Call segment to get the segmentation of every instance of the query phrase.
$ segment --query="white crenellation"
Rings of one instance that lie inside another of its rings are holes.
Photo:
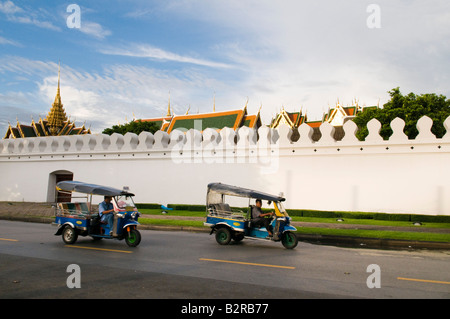
[[[279,145],[281,147],[289,147],[295,143],[292,140],[293,130],[287,126],[285,125],[281,125],[273,134],[276,138],[276,139],[275,143]]]
[[[300,125],[298,130],[300,135],[300,137],[297,143],[303,146],[310,146],[315,143],[312,138],[312,136],[314,132],[313,128],[308,125],[309,124],[304,123]]]
[[[202,142],[202,148],[207,148],[211,149],[216,148],[221,140],[221,137],[219,133],[214,129],[210,128],[206,128],[203,132],[202,137],[203,137]]]
[[[369,133],[365,139],[365,141],[374,143],[381,142],[383,141],[383,137],[379,134],[381,129],[381,124],[377,119],[373,118],[367,124],[367,128],[369,132]]]
[[[446,133],[442,138],[442,139],[448,141],[446,140],[450,140],[450,116],[448,117],[447,117],[443,124],[444,124],[444,128],[446,129]]]
[[[149,132],[144,131],[140,133],[138,137],[138,143],[136,149],[139,151],[147,151],[153,148],[153,147],[155,140],[154,136],[153,134]]]
[[[401,142],[406,142],[408,139],[407,135],[404,132],[405,122],[403,119],[396,117],[391,123],[391,128],[393,132],[393,134],[389,137],[389,141],[394,142],[398,142],[403,143]]]
[[[157,131],[154,135],[154,143],[153,148],[156,150],[163,149],[167,149],[170,141],[171,140],[171,136],[166,132],[162,131]]]
[[[417,128],[419,132],[419,133],[416,138],[416,140],[421,141],[434,141],[436,140],[436,136],[431,132],[431,127],[432,129],[433,122],[431,118],[427,116],[423,116],[418,120],[417,124]]]
[[[136,150],[139,142],[139,138],[137,134],[129,132],[127,132],[124,136],[124,151],[132,151]]]
[[[99,150],[104,151],[108,151],[109,148],[111,144],[111,139],[109,135],[103,134],[96,134],[95,136]]]
[[[321,137],[317,143],[319,145],[333,145],[337,142],[334,138],[335,128],[330,123],[326,122],[324,122],[319,128],[321,133]]]
[[[53,137],[39,137],[19,139],[6,139],[0,140],[0,160],[13,155],[37,155],[50,154],[54,155],[63,154],[130,153],[167,151],[174,148],[186,152],[204,150],[212,151],[227,157],[253,149],[273,149],[274,145],[280,148],[299,148],[324,149],[328,147],[332,150],[338,147],[345,147],[357,149],[378,146],[382,149],[392,145],[409,147],[415,145],[450,142],[450,117],[445,120],[444,126],[447,131],[443,138],[439,139],[430,131],[433,123],[430,117],[424,116],[416,123],[419,133],[415,139],[409,140],[404,132],[405,122],[399,118],[394,119],[391,123],[392,134],[387,141],[380,136],[381,123],[376,119],[372,119],[367,125],[369,133],[363,142],[356,139],[357,125],[352,121],[348,121],[343,125],[344,135],[341,141],[337,141],[333,138],[335,129],[330,123],[323,123],[320,127],[321,137],[317,142],[312,141],[313,130],[310,126],[304,123],[298,129],[299,138],[293,142],[293,130],[286,126],[281,126],[276,130],[263,125],[258,130],[242,127],[235,131],[227,127],[219,131],[208,127],[203,132],[193,129],[187,131],[175,130],[170,134],[159,130],[154,134],[147,132],[143,132],[138,135],[129,132],[124,135],[115,133],[110,136],[105,134],[96,134]]]
[[[360,142],[356,136],[356,135],[358,128],[356,124],[352,121],[348,121],[343,125],[344,135],[344,136],[341,141],[346,144],[359,144],[359,142]]]

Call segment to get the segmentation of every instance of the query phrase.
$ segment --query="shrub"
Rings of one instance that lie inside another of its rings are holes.
[[[135,204],[138,209],[157,209],[161,208],[161,204],[151,203],[137,203]]]
[[[374,219],[377,220],[399,221],[410,221],[411,219],[411,215],[409,214],[397,214],[379,213],[374,213]]]
[[[206,211],[206,205],[195,205],[177,204],[168,204],[167,206],[168,208],[172,208],[175,210],[179,210],[196,211]]]

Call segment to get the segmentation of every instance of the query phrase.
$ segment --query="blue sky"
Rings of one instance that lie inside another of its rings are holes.
[[[262,121],[267,123],[282,106],[289,111],[305,110],[310,120],[319,119],[324,112],[338,100],[346,106],[357,99],[361,105],[384,104],[388,98],[387,92],[398,85],[403,93],[436,93],[450,96],[450,2],[446,0],[370,0],[269,1],[265,0],[193,1],[184,0],[172,1],[116,0],[76,1],[0,0],[0,133],[4,135],[9,121],[15,126],[16,118],[27,124],[47,115],[56,93],[58,61],[61,61],[61,96],[66,112],[78,125],[85,124],[96,134],[105,128],[135,118],[159,117],[166,113],[169,94],[174,113],[183,115],[190,106],[190,113],[212,111],[214,95],[217,110],[242,109],[248,98],[248,111],[255,114],[261,106]],[[66,10],[71,3],[80,7],[80,28],[68,28],[67,19],[73,12]],[[379,24],[374,29],[367,24],[375,18]],[[369,8],[370,4],[377,4],[379,15]]]

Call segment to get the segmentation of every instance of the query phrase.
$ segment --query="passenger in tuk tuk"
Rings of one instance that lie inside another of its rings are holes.
[[[256,199],[255,204],[255,205],[257,205],[252,207],[252,225],[256,227],[264,227],[266,228],[271,238],[273,235],[273,228],[271,224],[271,222],[272,218],[263,218],[266,216],[273,216],[274,212],[267,213],[263,213],[261,209],[262,205],[262,203],[261,199]]]
[[[111,204],[112,197],[110,196],[104,196],[104,201],[99,204],[99,214],[101,218],[101,221],[107,223],[110,229],[111,233],[113,228],[114,214],[114,208],[112,202]]]

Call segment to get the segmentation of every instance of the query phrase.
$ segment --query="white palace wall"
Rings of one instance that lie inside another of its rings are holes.
[[[291,141],[292,132],[286,125],[276,129],[262,127],[257,131],[244,127],[236,131],[226,128],[218,132],[212,129],[206,129],[202,132],[192,129],[186,132],[173,131],[170,135],[164,132],[118,135],[94,135],[15,139],[0,140],[0,201],[11,201],[50,202],[54,200],[55,188],[55,173],[72,172],[75,180],[107,185],[119,188],[127,185],[136,195],[136,202],[166,204],[170,203],[205,204],[207,183],[221,182],[277,194],[282,191],[287,199],[285,207],[289,208],[340,211],[356,211],[450,215],[450,132],[438,140],[431,132],[432,120],[423,116],[416,125],[420,133],[415,140],[409,140],[403,132],[404,121],[398,118],[391,123],[394,134],[385,142],[379,134],[381,125],[376,119],[368,123],[369,134],[364,142],[355,138],[356,126],[351,120],[344,125],[345,136],[340,142],[333,139],[334,128],[326,122],[320,128],[323,137],[315,143],[311,139],[313,129],[304,123],[299,129],[300,137],[296,142]],[[450,131],[450,116],[444,123],[445,128]]]

